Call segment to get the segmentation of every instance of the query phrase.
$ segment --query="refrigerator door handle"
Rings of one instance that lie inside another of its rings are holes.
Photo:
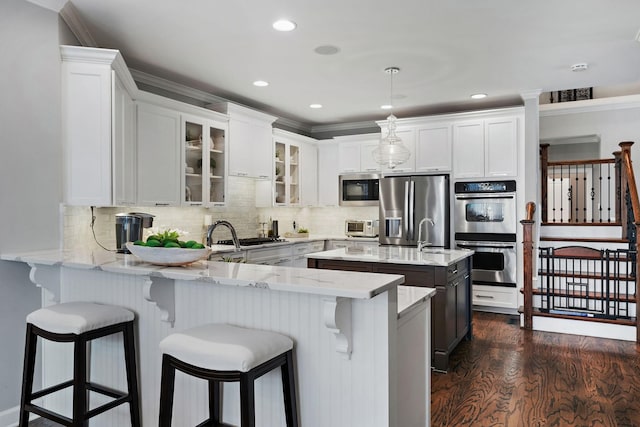
[[[407,236],[407,240],[411,241],[415,239],[414,233],[415,213],[414,209],[415,205],[415,181],[410,181],[406,184],[408,184],[408,192],[409,190],[408,199],[408,222],[407,226],[408,230]]]
[[[404,184],[404,206],[402,222],[403,222],[402,227],[402,234],[404,239],[407,239],[409,231],[408,229],[409,219],[409,183],[407,180]]]

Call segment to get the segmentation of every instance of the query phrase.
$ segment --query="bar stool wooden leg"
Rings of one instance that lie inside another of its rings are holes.
[[[165,354],[163,357],[162,365],[160,399],[159,422],[159,427],[171,427],[172,415],[173,399],[175,380],[175,369],[172,365],[169,359],[169,356]]]
[[[137,368],[135,348],[135,339],[133,322],[128,323],[123,332],[124,351],[127,381],[129,393],[129,398],[130,414],[132,427],[141,427],[140,400],[137,375]]]
[[[241,427],[255,427],[255,405],[254,382],[255,378],[251,377],[247,374],[242,374],[240,378],[240,400],[241,422]]]
[[[31,396],[33,389],[33,384],[37,342],[37,335],[33,331],[32,325],[28,324],[25,339],[25,353],[23,371],[23,378],[20,409],[19,427],[28,427],[29,412],[25,410],[25,406],[31,401]]]
[[[286,354],[286,361],[281,367],[283,390],[285,410],[286,422],[287,427],[298,427],[297,405],[295,375],[293,361],[293,352],[289,350]]]
[[[221,389],[221,382],[214,380],[209,380],[209,404],[210,420],[213,426],[217,426],[221,421],[221,400],[222,396]]]
[[[78,338],[74,345],[74,360],[73,399],[73,427],[87,427],[89,422],[85,420],[85,416],[87,409],[87,398],[88,392],[85,387],[86,383],[87,367],[87,344],[86,340],[82,338]]]

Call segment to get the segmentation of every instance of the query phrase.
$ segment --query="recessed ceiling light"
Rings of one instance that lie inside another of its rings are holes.
[[[384,110],[388,110],[393,108],[393,106],[389,104],[384,104],[386,105],[382,105],[380,108]]]
[[[340,50],[337,46],[329,45],[323,45],[315,48],[314,50],[317,54],[324,55],[332,55],[337,54]]]
[[[284,19],[276,21],[272,25],[275,30],[280,31],[286,32],[294,30],[296,28],[296,24],[289,20]]]
[[[472,94],[471,97],[473,99],[482,99],[487,97],[487,94],[483,93]]]
[[[312,104],[310,104],[309,107],[313,109],[319,109],[323,107],[322,104],[314,103]]]
[[[269,85],[269,83],[265,81],[259,80],[253,82],[253,85],[259,87],[265,87]]]

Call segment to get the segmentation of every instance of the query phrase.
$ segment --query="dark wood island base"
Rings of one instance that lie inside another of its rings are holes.
[[[447,266],[418,265],[384,262],[371,262],[313,258],[314,254],[310,254],[308,258],[308,267],[313,268],[365,272],[400,274],[405,276],[405,286],[411,286],[435,288],[437,293],[432,301],[432,320],[431,324],[432,350],[432,368],[436,371],[446,373],[448,369],[449,357],[453,351],[462,339],[470,340],[472,336],[472,326],[471,281],[470,277],[471,263],[471,255]]]

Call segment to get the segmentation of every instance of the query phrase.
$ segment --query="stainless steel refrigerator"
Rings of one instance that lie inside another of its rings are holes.
[[[379,242],[383,245],[395,245],[410,246],[417,245],[419,234],[418,226],[422,221],[422,239],[424,247],[431,247],[450,248],[450,242],[449,175],[416,175],[412,176],[393,176],[380,178],[379,193],[380,202],[379,207],[380,232]]]

